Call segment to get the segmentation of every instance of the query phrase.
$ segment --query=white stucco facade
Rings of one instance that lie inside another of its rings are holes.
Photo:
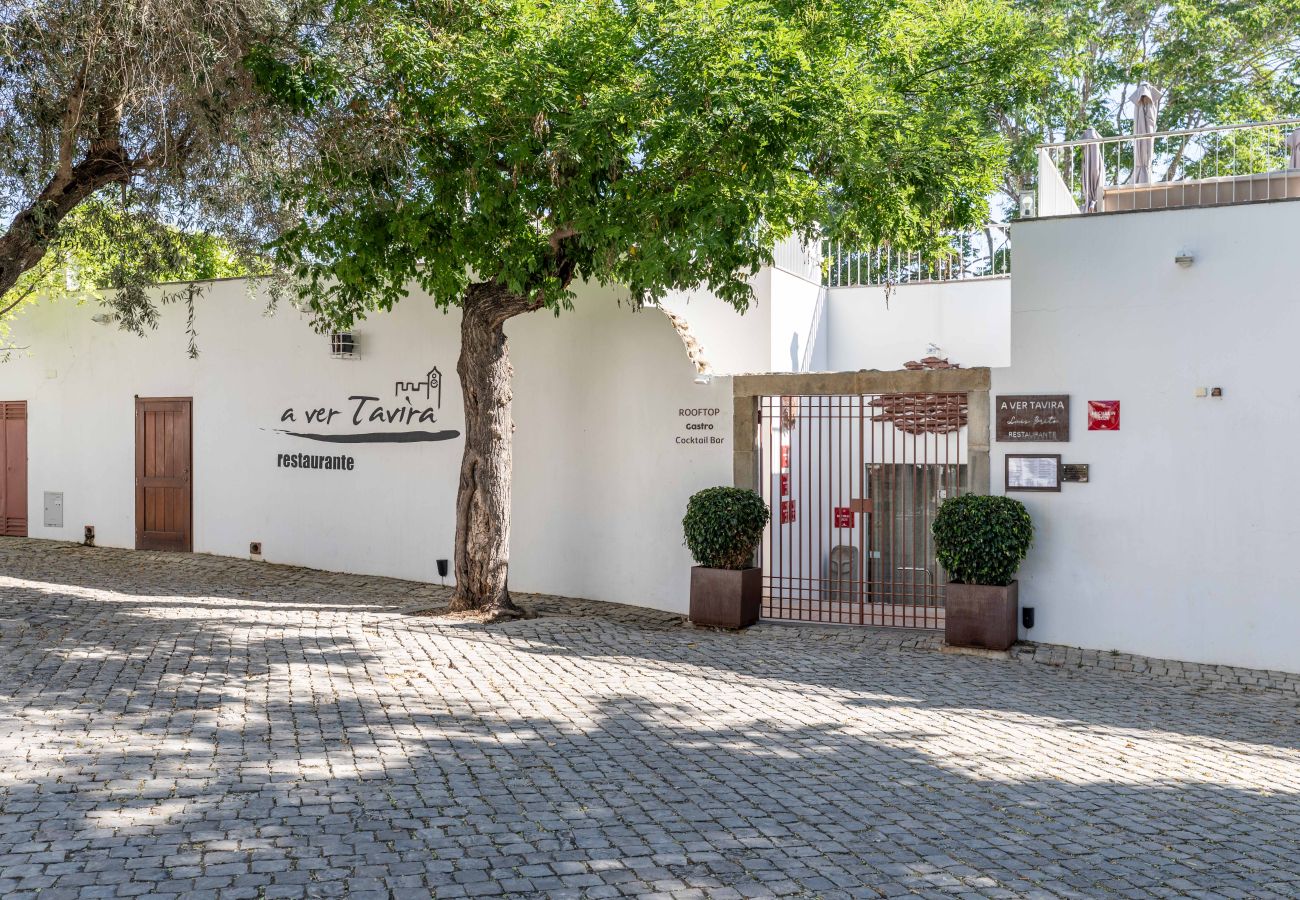
[[[822,288],[816,283],[780,269],[765,269],[754,278],[755,301],[743,315],[704,292],[678,292],[663,302],[664,307],[688,320],[715,372],[729,375],[768,372],[834,372],[866,369],[897,370],[909,361],[925,358],[935,345],[940,355],[964,367],[1006,367],[1011,361],[1010,306],[1011,280],[1003,276],[956,282],[904,283],[887,290],[880,286]]]
[[[420,296],[407,297],[391,314],[376,315],[357,326],[358,357],[331,359],[327,337],[313,333],[305,316],[288,307],[268,315],[263,298],[250,296],[242,280],[212,284],[198,306],[199,359],[187,359],[182,310],[167,308],[158,331],[142,339],[90,319],[99,307],[53,301],[25,310],[13,327],[30,350],[0,367],[0,397],[28,402],[29,535],[80,542],[84,525],[94,525],[100,546],[135,546],[135,397],[193,397],[193,550],[242,557],[257,540],[267,561],[438,582],[436,559],[451,559],[461,438],[423,443],[332,444],[290,436],[282,432],[403,431],[403,425],[368,421],[373,409],[402,407],[409,392],[395,393],[396,381],[418,381],[435,365],[443,375],[440,405],[416,391],[413,406],[436,408],[437,422],[421,428],[463,432],[462,400],[455,375],[459,319]],[[654,309],[633,313],[608,291],[583,288],[570,315],[522,317],[508,324],[515,375],[516,438],[511,584],[518,588],[685,611],[690,562],[678,525],[691,492],[731,481],[730,388],[726,378],[701,386],[668,319]],[[352,470],[305,470],[280,466],[281,453],[351,455]],[[43,494],[63,493],[64,527],[43,526]],[[317,410],[340,410],[324,425],[306,418]],[[717,444],[680,443],[700,435],[719,437]],[[718,410],[713,414],[683,416],[681,410]],[[708,431],[687,430],[687,423],[712,425]],[[365,395],[360,422],[352,418]]]
[[[825,292],[818,281],[801,274],[774,267],[764,267],[751,280],[753,296],[749,307],[742,312],[720,301],[705,289],[673,292],[660,303],[662,307],[688,321],[693,337],[701,344],[704,358],[713,374],[728,375],[773,372],[824,371],[829,363],[827,358]]]
[[[1291,470],[1300,436],[1300,397],[1289,339],[1300,331],[1300,284],[1294,276],[1300,203],[1277,203],[1042,220],[1017,224],[1011,319],[1011,366],[994,371],[992,394],[1068,394],[1071,399],[1070,442],[1057,444],[993,443],[992,469],[995,491],[1003,485],[1003,459],[1007,452],[1061,453],[1063,462],[1090,464],[1089,484],[1064,484],[1059,494],[1016,493],[1034,516],[1038,537],[1021,574],[1021,604],[1036,607],[1036,626],[1023,634],[1036,640],[1179,659],[1300,671],[1300,596],[1289,563],[1300,540]],[[1087,431],[1087,400],[1121,400],[1120,431]],[[1222,388],[1222,398],[1196,396],[1198,388]],[[1173,260],[1185,252],[1195,257],[1186,269]]]
[[[938,355],[964,367],[1006,367],[1011,361],[1010,308],[1010,278],[996,277],[964,281],[900,284],[888,292],[881,286],[832,288],[828,293],[826,367],[830,372],[864,369],[897,370],[907,362],[930,355],[929,346],[939,347]]]
[[[1037,451],[1091,466],[1088,484],[1066,483],[1060,493],[1018,493],[1034,517],[1038,537],[1021,574],[1021,604],[1035,608],[1036,626],[1021,636],[1045,642],[1212,663],[1300,671],[1300,600],[1287,563],[1299,537],[1288,465],[1300,441],[1300,401],[1287,340],[1300,329],[1300,288],[1292,256],[1300,204],[1281,202],[1199,209],[1065,217],[1017,223],[1013,278],[899,286],[886,301],[883,288],[822,288],[807,270],[766,268],[754,278],[755,302],[743,317],[702,290],[670,296],[662,305],[685,320],[716,377],[702,385],[670,320],[655,308],[632,312],[615,291],[583,287],[573,313],[521,317],[508,324],[516,380],[512,588],[686,611],[691,561],[681,542],[680,521],[691,492],[734,480],[731,373],[893,370],[935,347],[956,364],[994,369],[991,395],[1067,394],[1071,402],[1071,440],[1060,444],[992,442],[992,490],[1002,492],[1005,454]],[[94,525],[100,545],[135,546],[134,397],[193,397],[193,544],[196,551],[244,557],[257,540],[267,561],[438,581],[436,560],[451,558],[463,411],[455,373],[459,319],[417,295],[357,326],[358,358],[331,359],[327,340],[291,307],[268,314],[264,301],[236,281],[212,284],[198,306],[199,360],[186,359],[182,310],[167,308],[160,329],[143,340],[91,319],[99,306],[39,303],[14,322],[14,338],[31,349],[0,367],[0,400],[28,403],[28,531],[34,537],[81,540],[84,525]],[[432,428],[458,433],[443,441],[333,445],[285,432],[401,431],[401,423],[370,423],[369,412],[406,403],[400,383],[417,384],[435,365],[444,377]],[[351,470],[299,470],[279,464],[284,453],[346,453],[356,461]],[[1120,431],[1089,432],[1087,401],[1120,400]],[[42,525],[45,491],[63,493],[64,526]],[[798,499],[806,520],[827,527],[826,497]],[[305,420],[317,410],[339,410],[323,425]]]

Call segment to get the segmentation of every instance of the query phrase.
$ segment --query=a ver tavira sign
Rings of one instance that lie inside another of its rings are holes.
[[[333,404],[286,407],[280,415],[278,433],[312,441],[340,444],[407,443],[451,440],[461,435],[458,430],[437,428],[442,403],[442,375],[435,365],[417,379],[399,379],[394,382],[391,397],[382,397],[377,394],[354,393]]]
[[[999,395],[995,402],[996,440],[1002,442],[1069,442],[1069,395]]]

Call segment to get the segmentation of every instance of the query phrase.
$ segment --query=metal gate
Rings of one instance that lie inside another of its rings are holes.
[[[970,490],[968,455],[969,398],[966,392],[904,393],[758,397],[759,487],[773,512],[761,550],[764,579],[763,615],[768,618],[846,624],[932,628],[943,627],[945,574],[936,561],[930,526],[939,504],[946,498]]]

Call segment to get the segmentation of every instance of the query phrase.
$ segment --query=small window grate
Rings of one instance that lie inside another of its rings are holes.
[[[335,358],[347,359],[357,357],[357,352],[355,336],[352,332],[335,332],[330,335],[331,356]]]

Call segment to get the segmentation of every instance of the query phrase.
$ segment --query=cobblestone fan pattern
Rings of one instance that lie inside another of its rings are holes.
[[[1070,664],[1037,665],[920,651],[932,638],[763,627],[738,635],[682,627],[673,615],[525,597],[544,614],[531,620],[487,627],[409,612],[446,598],[439,587],[210,558],[90,549],[0,538],[0,896],[36,898],[132,896],[259,897],[663,896],[1294,897],[1300,894],[1300,729],[1295,698],[1279,692],[1212,691],[1170,680]]]

